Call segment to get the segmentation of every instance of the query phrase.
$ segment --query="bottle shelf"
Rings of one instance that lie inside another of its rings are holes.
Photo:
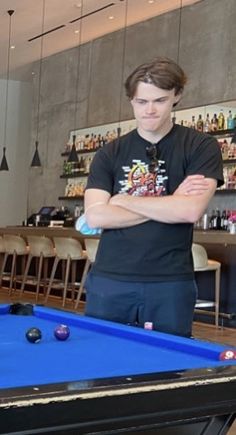
[[[84,196],[82,195],[78,196],[60,196],[59,195],[58,200],[70,200],[68,201],[77,200],[83,200],[84,198]]]
[[[223,164],[226,164],[224,165],[229,164],[236,164],[236,158],[232,158],[234,159],[223,159]]]
[[[82,173],[84,174],[64,174],[60,175],[60,178],[66,179],[73,178],[79,178],[86,177],[90,174],[86,173]]]
[[[236,194],[236,189],[216,189],[215,194]]]
[[[75,151],[78,153],[76,154],[83,154],[96,153],[96,152],[99,148],[95,149],[84,149]],[[62,156],[69,156],[70,152],[71,151],[64,151],[66,152],[62,152],[61,155]]]
[[[229,136],[227,137],[233,136],[234,132],[234,129],[224,129],[226,130],[223,130],[211,131],[207,133],[214,136]]]

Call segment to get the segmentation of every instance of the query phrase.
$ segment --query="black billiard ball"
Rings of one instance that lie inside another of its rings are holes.
[[[35,327],[33,327],[28,330],[27,329],[26,336],[27,340],[31,343],[37,343],[41,340],[42,336],[41,330]]]
[[[66,325],[60,324],[62,325],[58,325],[54,330],[54,335],[58,340],[63,341],[67,340],[70,334],[70,330],[68,326]]]

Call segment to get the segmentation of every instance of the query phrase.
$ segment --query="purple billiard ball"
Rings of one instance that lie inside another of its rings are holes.
[[[68,326],[66,325],[60,324],[62,325],[58,325],[54,330],[54,335],[58,340],[63,341],[67,340],[70,335],[70,330]]]

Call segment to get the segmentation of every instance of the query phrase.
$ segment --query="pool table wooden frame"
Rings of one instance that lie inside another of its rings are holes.
[[[129,378],[122,377],[109,379],[85,381],[47,385],[42,385],[36,389],[29,387],[0,390],[0,434],[57,434],[61,435],[82,434],[144,434],[149,435],[156,434],[171,435],[196,434],[207,435],[226,434],[235,419],[236,409],[236,366],[224,366],[216,368],[164,373],[133,376]]]

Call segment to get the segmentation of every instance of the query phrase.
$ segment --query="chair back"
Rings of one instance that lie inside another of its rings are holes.
[[[26,242],[25,241],[21,236],[8,234],[4,234],[3,239],[5,252],[9,254],[13,254],[14,252],[18,255],[24,255],[28,253],[27,246]]]
[[[3,238],[4,237],[0,236],[0,253],[4,253],[5,252],[5,248]]]
[[[84,255],[81,243],[77,239],[64,237],[54,237],[53,239],[55,247],[57,257],[61,259],[66,259],[69,257],[73,260],[81,259],[85,256]]]
[[[192,252],[193,260],[194,270],[205,268],[208,266],[208,256],[206,251],[204,247],[201,245],[193,243],[192,246]]]
[[[36,257],[40,257],[41,253],[44,257],[51,257],[55,256],[55,252],[53,243],[51,239],[47,237],[43,236],[28,236],[27,239],[29,247],[29,251],[31,255]]]
[[[93,263],[95,260],[98,247],[100,241],[99,239],[85,238],[84,240],[86,251],[87,256],[91,263]]]

